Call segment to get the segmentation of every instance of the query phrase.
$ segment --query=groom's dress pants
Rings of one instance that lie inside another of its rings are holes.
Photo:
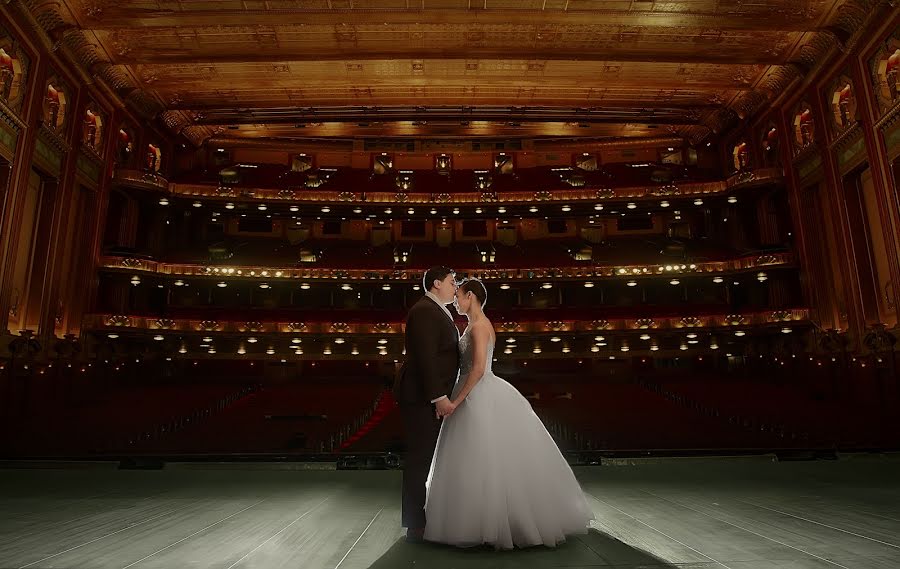
[[[426,524],[425,511],[424,511],[426,495],[425,483],[429,472],[441,425],[441,420],[435,417],[435,408],[433,404],[401,404],[400,409],[404,425],[407,453],[403,469],[402,486],[402,526],[408,528],[424,528]]]

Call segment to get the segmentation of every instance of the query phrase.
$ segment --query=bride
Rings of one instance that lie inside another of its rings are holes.
[[[469,323],[460,340],[460,374],[451,396],[454,412],[444,418],[427,481],[425,540],[464,547],[488,544],[499,550],[538,545],[555,546],[564,541],[567,534],[586,533],[593,516],[574,474],[528,401],[510,384],[492,373],[491,367],[496,339],[492,325],[483,312],[487,290],[479,280],[468,279],[459,286],[454,301],[457,311],[467,316]]]

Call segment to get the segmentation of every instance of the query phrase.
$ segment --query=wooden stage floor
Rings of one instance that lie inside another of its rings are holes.
[[[556,549],[540,548],[507,552],[480,549],[462,550],[436,545],[409,545],[402,540],[399,522],[399,471],[299,471],[261,465],[172,465],[157,471],[115,470],[115,465],[56,469],[0,469],[0,568],[172,569],[189,568],[416,569],[554,567],[793,569],[809,568],[900,569],[900,460],[896,456],[864,455],[819,462],[773,462],[770,456],[726,459],[671,459],[634,465],[586,467],[575,469],[598,519],[589,535],[572,538]]]

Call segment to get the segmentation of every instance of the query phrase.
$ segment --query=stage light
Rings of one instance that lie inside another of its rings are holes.
[[[203,336],[202,341],[205,343],[211,343],[213,340],[213,338],[208,336],[204,337]]]
[[[719,346],[715,339],[712,339],[709,348],[713,350],[718,350],[719,348]]]
[[[533,213],[537,213],[539,211],[537,207],[536,206],[532,206],[529,208],[529,212]]]
[[[503,290],[508,290],[510,289],[510,285],[505,283],[500,285],[500,289]]]
[[[738,201],[736,196],[730,196],[727,198],[727,202],[730,204],[734,204]]]
[[[329,346],[325,346],[323,350],[323,355],[331,355],[332,353],[331,347]]]
[[[601,204],[595,204],[594,209],[597,211],[602,211],[604,208],[605,207]]]
[[[376,342],[379,344],[383,345],[388,343],[388,340],[385,338],[381,338]]]
[[[601,342],[605,341],[605,337],[603,336],[595,336],[594,340],[597,342]]]
[[[259,342],[257,341],[259,340],[255,337],[248,337],[247,340],[247,342],[251,343],[251,344]]]
[[[299,287],[303,290],[309,290],[310,288],[310,284],[308,283],[302,283]]]
[[[637,204],[633,202],[629,202],[626,207],[631,210],[635,209],[637,208]]]
[[[561,211],[566,212],[570,212],[571,210],[571,206],[567,205],[563,205],[561,208]]]
[[[258,285],[260,289],[269,289],[270,287],[271,286],[267,283],[263,282]]]
[[[360,214],[362,213],[362,209],[358,207],[357,207],[352,210],[354,214]]]
[[[596,353],[600,351],[600,347],[596,345],[595,345],[590,348],[590,350],[591,352]]]
[[[298,344],[302,343],[302,339],[298,337],[294,337],[296,338],[292,338],[291,343],[294,344]]]
[[[724,280],[722,277],[718,276],[717,276],[713,278],[713,283],[718,284],[720,284],[725,281]]]
[[[260,211],[266,211],[267,209],[267,208],[266,204],[259,204],[256,208]]]
[[[681,282],[677,279],[672,279],[671,281],[670,279],[670,284],[673,285],[679,285],[680,283]]]
[[[153,340],[157,341],[161,341],[165,339],[164,338],[162,335],[156,334],[158,335],[153,336]]]
[[[688,339],[692,339],[697,338],[697,334],[692,332],[692,333],[685,334]]]
[[[334,342],[337,344],[343,344],[345,343],[345,339],[341,337],[339,337],[334,340]]]
[[[184,354],[187,353],[187,349],[185,344],[183,343],[182,343],[178,351],[180,354]]]
[[[299,347],[298,346],[295,350],[295,355],[303,355],[303,349]]]
[[[130,284],[134,285],[132,286],[137,286],[141,284],[141,280],[139,276],[137,275],[133,275],[130,280]]]
[[[384,213],[388,215],[392,214],[392,209],[390,208],[386,208],[384,211]]]
[[[788,327],[785,327],[781,329],[781,332],[785,334],[789,334],[793,332],[792,328]]]
[[[453,214],[458,215],[460,212],[459,208],[454,208],[452,211]]]
[[[759,272],[756,277],[759,282],[763,282],[767,280],[768,278],[767,274],[764,272]]]
[[[350,284],[346,283],[343,283],[341,287],[342,290],[347,291],[352,290],[352,286]]]
[[[561,351],[563,352],[561,353],[570,353],[571,351],[571,350],[568,345],[564,345]]]
[[[202,207],[202,203],[199,201],[194,201],[192,205],[194,206],[192,207],[198,208]]]
[[[224,209],[232,210],[235,208],[235,204],[231,202],[227,202],[224,207],[226,208]]]
[[[739,330],[734,332],[735,336],[740,337],[742,337],[746,335],[746,332],[742,331],[743,330]]]
[[[594,287],[594,283],[591,281],[587,281],[584,283],[584,287],[587,288],[592,288]]]
[[[164,206],[168,206],[169,204],[169,200],[165,197],[161,197],[158,202],[159,205]]]
[[[382,290],[387,291],[391,290],[391,285],[388,283],[386,283],[382,285]]]
[[[216,350],[214,346],[210,346],[208,350],[208,353],[211,354],[215,354],[216,352]]]
[[[699,198],[698,198],[694,200],[693,203],[695,206],[699,206],[703,205],[703,200]]]
[[[623,342],[621,346],[620,345],[620,349],[622,352],[626,352],[630,351],[630,348],[627,343]]]
[[[227,283],[223,281],[219,281],[216,286],[220,288],[224,288],[227,287]]]
[[[536,345],[533,349],[533,353],[535,354],[539,354],[541,353],[541,349],[540,346]]]
[[[504,350],[504,353],[508,355],[513,353],[512,349],[510,347],[506,347]]]
[[[409,208],[407,211],[408,214],[411,215],[415,213],[415,212],[414,208]]]
[[[681,343],[679,348],[681,351],[685,351],[689,349],[688,348],[687,344],[683,343]]]
[[[548,283],[543,283],[542,286],[543,289],[549,289],[553,287],[552,283],[546,282]]]
[[[268,355],[272,355],[276,352],[275,351],[274,347],[271,346],[267,348],[266,352]]]
[[[630,287],[634,287],[638,285],[637,281],[633,280],[630,280],[626,282],[626,285]]]
[[[507,211],[505,207],[499,207],[498,209],[498,213],[501,214],[505,214]]]
[[[651,337],[650,335],[645,333],[640,336],[640,339],[644,341],[647,341],[651,339]]]
[[[351,355],[359,355],[359,351],[357,347],[357,346],[354,345],[351,350]]]
[[[513,344],[517,342],[516,338],[511,337],[506,339],[506,343],[511,344]]]
[[[557,336],[555,336],[550,339],[552,343],[553,342],[560,342],[561,340],[561,338]]]
[[[653,351],[658,351],[659,349],[659,348],[658,344],[654,343],[652,345],[651,343],[650,350]]]
[[[244,345],[242,344],[240,344],[237,350],[237,354],[239,355],[243,355],[246,354],[246,349]]]
[[[112,339],[116,339],[120,336],[116,333],[108,333],[107,336],[108,338]]]
[[[174,281],[173,285],[180,287],[185,285],[184,281],[180,279],[178,279]]]

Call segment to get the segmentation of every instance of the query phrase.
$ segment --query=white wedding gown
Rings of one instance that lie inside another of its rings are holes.
[[[494,346],[489,344],[484,375],[452,415],[444,419],[427,481],[425,540],[464,547],[490,544],[499,550],[538,545],[555,546],[564,541],[567,534],[586,533],[593,514],[571,469],[529,402],[516,388],[491,372]],[[460,339],[461,369],[459,378],[453,390],[453,398],[461,390],[473,360],[474,347],[467,330]]]

